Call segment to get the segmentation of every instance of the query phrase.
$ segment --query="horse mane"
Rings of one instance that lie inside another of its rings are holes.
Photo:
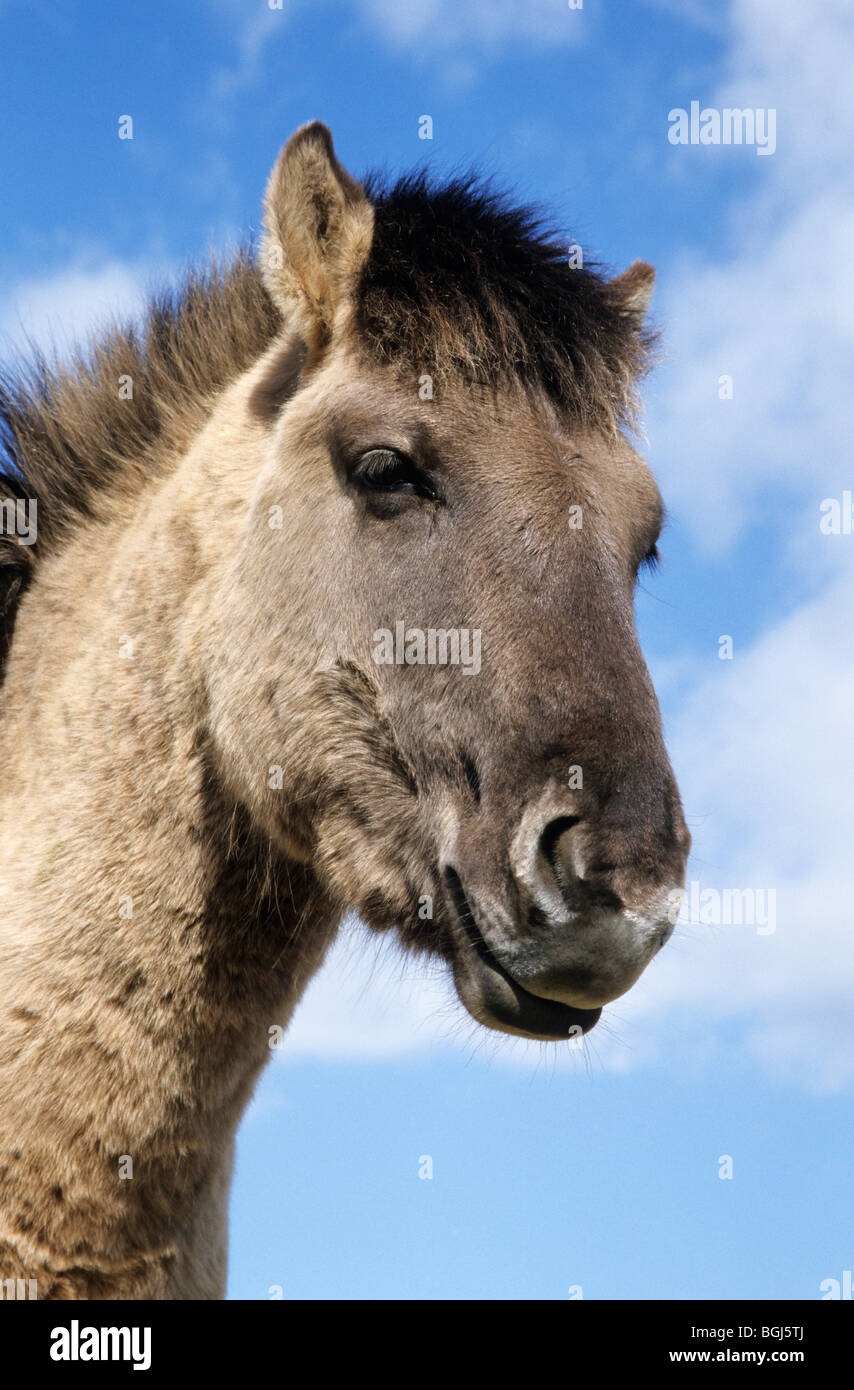
[[[98,514],[98,501],[115,488],[133,495],[193,441],[214,407],[218,392],[261,356],[281,326],[281,315],[267,292],[250,249],[244,246],[223,270],[214,262],[204,269],[190,269],[177,287],[153,296],[139,326],[111,324],[101,336],[63,362],[49,359],[31,344],[29,360],[0,372],[0,453],[4,466],[0,474],[0,499],[35,499],[37,503],[37,542],[24,548],[12,535],[0,534],[0,673],[8,649],[17,605],[41,556],[55,548],[79,522]]]
[[[118,486],[131,494],[164,467],[163,463],[197,433],[214,407],[216,393],[257,359],[276,335],[281,320],[247,246],[222,270],[217,265],[189,270],[178,287],[155,295],[149,303],[140,327],[113,324],[86,349],[76,350],[68,362],[51,362],[35,348],[28,362],[0,373],[0,448],[11,466],[0,478],[4,492],[11,483],[38,500],[39,550],[48,548],[77,520],[95,515],[98,496]]]
[[[370,357],[441,377],[454,372],[490,384],[510,376],[545,392],[565,414],[607,430],[634,422],[634,381],[644,371],[654,340],[607,292],[607,281],[592,262],[573,269],[566,252],[532,210],[515,205],[472,174],[438,184],[419,171],[388,184],[375,172],[364,183],[375,210],[374,242],[356,288],[356,342]],[[29,360],[0,371],[0,504],[9,499],[36,499],[38,541],[24,548],[11,536],[0,534],[0,674],[12,632],[16,608],[40,556],[57,546],[81,521],[97,515],[99,500],[116,489],[132,496],[191,444],[213,409],[218,393],[257,360],[282,328],[282,318],[266,288],[250,246],[243,246],[230,264],[189,270],[177,287],[154,295],[139,326],[112,324],[86,348],[57,363],[32,346]]]

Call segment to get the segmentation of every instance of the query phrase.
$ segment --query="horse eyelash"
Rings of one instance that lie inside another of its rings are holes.
[[[657,569],[662,561],[661,553],[657,545],[653,545],[644,558],[642,562],[642,566],[651,570]]]

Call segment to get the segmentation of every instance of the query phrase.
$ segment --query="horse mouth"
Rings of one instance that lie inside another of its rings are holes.
[[[445,868],[446,885],[464,938],[464,947],[453,963],[455,985],[461,1001],[478,1022],[497,1030],[545,1041],[564,1041],[578,1038],[592,1029],[601,1016],[601,1008],[582,1009],[531,993],[515,980],[495,957],[478,926],[459,876],[451,866]]]

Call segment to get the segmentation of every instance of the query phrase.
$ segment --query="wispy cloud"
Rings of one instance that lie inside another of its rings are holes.
[[[422,0],[417,4],[400,4],[398,0],[358,0],[365,16],[387,42],[417,53],[446,51],[451,49],[476,51],[482,55],[493,55],[502,49],[517,45],[538,48],[577,44],[583,36],[584,10],[571,8],[566,0],[528,0],[524,5],[512,0]]]
[[[150,262],[129,263],[110,256],[94,256],[89,253],[61,270],[8,285],[0,293],[0,354],[5,357],[26,351],[28,339],[34,341],[42,350],[62,352],[87,338],[102,322],[135,317],[144,307],[151,285],[167,275],[165,269]]]
[[[323,9],[328,25],[341,22],[343,9],[349,19],[354,10],[369,31],[393,52],[406,54],[412,61],[441,60],[444,85],[462,87],[477,81],[483,63],[521,48],[534,51],[574,46],[583,41],[589,19],[583,8],[573,9],[567,0],[530,0],[522,6],[515,0],[421,0],[416,4],[401,4],[399,0],[358,0],[342,5],[339,0],[323,0]],[[249,7],[237,0],[216,0],[216,9],[233,38],[234,60],[213,72],[206,106],[212,119],[224,120],[235,98],[256,86],[262,78],[265,54],[278,36],[284,36],[293,17],[306,9],[298,0],[283,0],[281,9],[271,9],[261,0]]]
[[[666,497],[702,552],[729,552],[734,569],[755,563],[751,529],[777,538],[777,563],[812,594],[787,616],[777,615],[756,640],[698,680],[670,738],[694,835],[693,876],[709,888],[766,888],[777,892],[777,931],[766,936],[739,926],[688,926],[630,996],[614,1008],[640,1041],[640,1057],[675,1037],[667,1019],[691,1018],[692,1036],[723,1050],[735,1049],[787,1080],[822,1089],[854,1084],[854,913],[850,899],[851,790],[854,760],[848,731],[854,690],[854,650],[846,636],[854,603],[854,537],[821,534],[820,502],[851,487],[849,412],[843,409],[854,373],[854,275],[849,254],[854,227],[854,195],[837,174],[854,126],[854,98],[843,76],[854,60],[854,13],[839,3],[806,12],[797,0],[738,0],[731,8],[732,44],[726,70],[707,104],[776,107],[780,139],[752,194],[732,199],[729,240],[716,258],[685,257],[664,294],[668,346],[674,365],[649,431]],[[731,375],[733,399],[718,399],[718,380]]]
[[[306,1057],[360,1060],[407,1053],[445,1042],[453,1043],[464,1015],[441,971],[405,957],[393,936],[374,937],[358,920],[351,918],[344,925],[323,968],[310,985],[287,1032],[279,1057],[285,1061]]]
[[[282,0],[281,8],[272,8],[263,0],[247,5],[240,0],[216,0],[216,6],[233,38],[234,56],[230,63],[219,68],[211,75],[210,96],[213,108],[231,103],[235,97],[255,86],[261,77],[263,57],[271,41],[285,33],[291,17],[297,7],[297,0]]]
[[[731,662],[722,662],[695,688],[670,739],[696,841],[689,875],[705,889],[758,889],[776,894],[775,931],[721,922],[680,927],[674,950],[668,949],[617,1010],[634,1035],[664,1046],[675,1040],[666,1020],[691,1017],[694,1038],[717,1038],[716,1049],[739,1049],[783,1078],[822,1090],[854,1082],[854,909],[851,902],[851,787],[854,782],[854,750],[850,738],[850,711],[854,704],[854,657],[847,635],[854,606],[854,537],[823,537],[837,545],[836,577],[819,595],[776,624]]]
[[[732,10],[733,49],[717,91],[702,97],[710,106],[773,107],[778,111],[778,149],[772,157],[756,162],[754,194],[731,201],[727,236],[714,260],[687,255],[665,282],[661,305],[672,366],[650,427],[671,509],[680,511],[701,549],[722,553],[758,516],[769,525],[784,505],[810,506],[831,487],[841,485],[848,461],[850,426],[839,404],[847,398],[854,369],[854,268],[850,252],[854,230],[854,193],[839,172],[848,161],[854,116],[854,93],[845,76],[854,60],[854,11],[834,2],[815,13],[794,0],[739,0]],[[732,399],[718,399],[720,377],[732,377]],[[693,158],[693,177],[702,178],[702,161]],[[685,150],[685,158],[721,152]]]

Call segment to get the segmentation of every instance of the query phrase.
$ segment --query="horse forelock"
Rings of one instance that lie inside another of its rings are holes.
[[[560,412],[583,425],[610,431],[635,424],[637,413],[635,382],[651,364],[656,344],[656,333],[642,329],[607,292],[608,279],[570,238],[560,240],[534,209],[520,206],[476,176],[468,175],[438,184],[421,171],[386,185],[379,175],[370,174],[364,186],[375,207],[372,248],[356,289],[356,336],[372,355],[439,378],[454,374],[494,386],[511,377],[547,395]]]

